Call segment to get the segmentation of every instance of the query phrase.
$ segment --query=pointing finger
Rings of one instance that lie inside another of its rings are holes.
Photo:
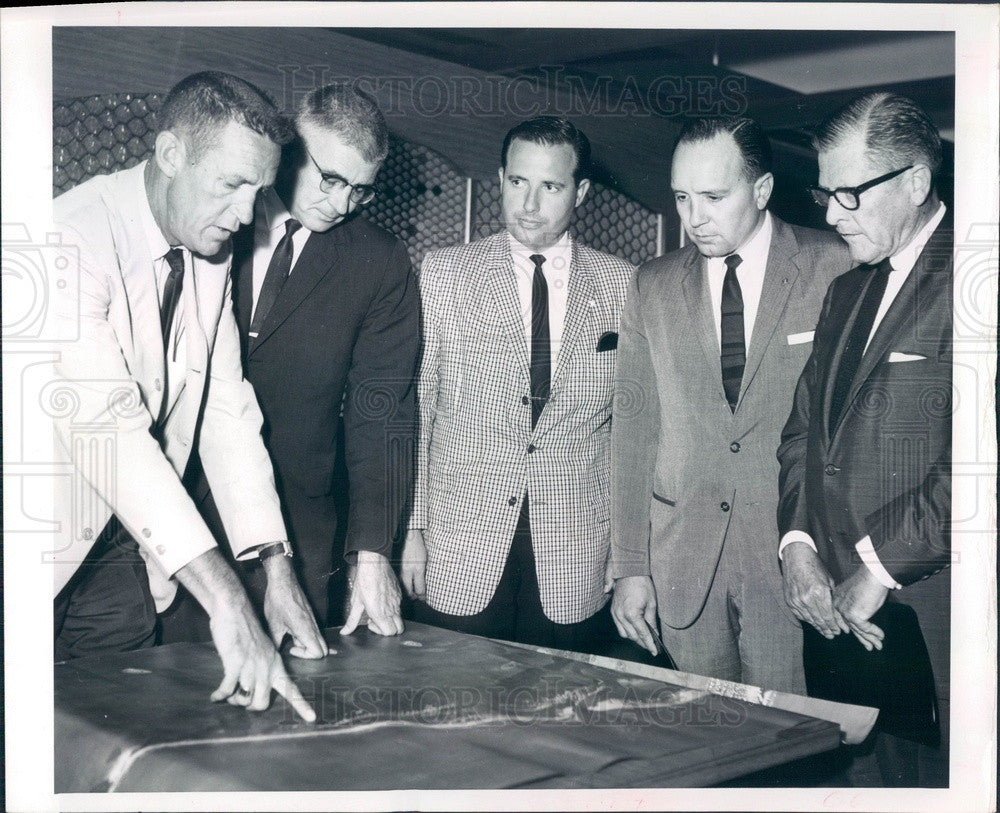
[[[274,676],[271,684],[277,693],[286,699],[296,712],[308,723],[316,722],[316,714],[312,707],[304,698],[296,685],[282,670]]]

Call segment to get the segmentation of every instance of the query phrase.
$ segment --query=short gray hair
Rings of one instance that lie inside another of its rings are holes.
[[[939,133],[925,111],[910,98],[886,92],[875,92],[863,95],[835,112],[820,125],[813,139],[813,147],[819,151],[831,148],[851,133],[862,133],[869,158],[875,163],[889,171],[910,164],[926,164],[935,178],[942,164],[942,151]]]
[[[381,163],[388,154],[389,142],[389,132],[385,119],[374,98],[364,92],[344,83],[336,83],[315,89],[303,98],[295,115],[296,125],[300,127],[304,123],[310,123],[335,133],[360,153],[365,160],[372,163]]]

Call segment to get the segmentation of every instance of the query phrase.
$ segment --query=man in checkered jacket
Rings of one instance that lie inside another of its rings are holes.
[[[515,126],[505,137],[501,153],[502,216],[506,229],[480,241],[432,252],[424,260],[419,280],[422,302],[422,352],[418,385],[419,419],[414,505],[400,568],[403,584],[414,602],[414,620],[474,634],[580,651],[599,651],[613,634],[604,587],[609,546],[611,406],[619,318],[633,266],[577,243],[567,232],[574,210],[587,194],[590,146],[586,136],[564,118],[538,117]]]

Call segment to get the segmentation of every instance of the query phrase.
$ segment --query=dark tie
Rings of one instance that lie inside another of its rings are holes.
[[[846,342],[837,368],[832,396],[829,427],[832,434],[838,423],[849,392],[856,375],[880,305],[885,293],[891,267],[887,258],[872,270],[869,284]]]
[[[167,277],[160,309],[161,329],[164,347],[166,348],[177,305],[183,288],[184,263],[182,248],[172,248],[163,256],[171,269]]]
[[[255,338],[259,333],[291,270],[293,251],[293,234],[302,225],[292,217],[285,221],[285,234],[279,242],[272,256],[259,294],[257,303],[249,330],[250,337]]]
[[[532,399],[532,428],[534,428],[548,398],[550,382],[551,351],[549,327],[548,296],[547,284],[541,268],[546,258],[542,255],[534,254],[529,257],[534,264],[534,270],[532,292],[532,323],[530,376]]]
[[[737,253],[724,258],[727,269],[723,284],[721,303],[721,370],[724,389],[731,411],[735,412],[739,396],[746,359],[742,292],[737,278],[736,270],[743,260]]]

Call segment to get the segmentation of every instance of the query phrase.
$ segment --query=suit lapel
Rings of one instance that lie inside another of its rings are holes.
[[[254,352],[299,306],[316,286],[333,268],[338,266],[342,245],[342,229],[348,228],[348,224],[342,224],[325,234],[311,233],[299,257],[266,318],[257,338],[250,343],[250,353]]]
[[[501,232],[487,257],[485,280],[495,310],[499,315],[501,323],[517,359],[517,366],[526,382],[529,380],[529,359],[524,324],[520,310],[520,305],[515,276],[515,270],[509,246],[509,239],[506,232]],[[480,318],[473,313],[471,318]]]
[[[194,257],[190,284],[184,286],[184,319],[186,362],[187,369],[197,373],[204,373],[207,367],[208,351],[208,339],[205,325],[217,325],[221,301],[225,288],[225,268]],[[194,400],[200,403],[200,398]]]
[[[949,225],[942,222],[932,235],[871,338],[869,345],[864,353],[841,411],[841,418],[838,426],[833,428],[833,442],[862,386],[872,374],[894,342],[913,329],[921,304],[930,300],[929,288],[936,281],[933,272],[942,259],[950,262],[951,252]],[[835,375],[843,347],[856,319],[868,285],[865,285],[855,302],[851,318],[842,332],[832,370]],[[824,409],[829,432],[829,398],[833,386],[829,386]]]
[[[153,383],[165,379],[165,352],[161,329],[159,299],[153,265],[154,260],[144,240],[137,246],[142,258],[123,267],[131,271],[123,276],[130,314],[133,346],[137,362],[136,372],[147,394],[159,393],[160,399],[157,403],[148,405],[154,418],[161,413],[163,401],[166,397],[166,387],[157,388]]]
[[[777,328],[800,271],[793,259],[798,252],[797,242],[790,230],[780,221],[772,215],[772,236],[761,294],[753,329],[741,386],[741,399],[756,374]]]
[[[692,245],[689,256],[685,263],[686,269],[682,287],[691,331],[697,338],[705,357],[706,370],[714,371],[710,376],[717,386],[718,393],[725,399],[721,370],[721,350],[714,326],[714,322],[704,260]]]
[[[554,373],[551,380],[552,390],[563,375],[582,333],[596,306],[594,282],[590,267],[581,262],[575,239],[572,243],[572,254],[569,272],[567,306],[560,348]]]

